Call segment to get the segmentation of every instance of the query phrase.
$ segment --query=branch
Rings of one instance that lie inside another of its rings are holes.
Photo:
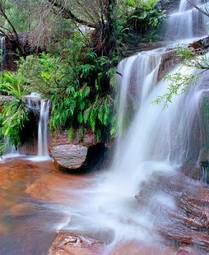
[[[206,11],[197,6],[198,5],[193,4],[191,0],[187,0],[191,6],[198,10],[199,11],[203,14],[207,16],[208,17],[209,17],[209,13]]]
[[[92,23],[88,22],[77,17],[69,10],[64,7],[55,0],[48,0],[49,3],[54,7],[55,7],[61,11],[61,13],[62,17],[66,19],[70,19],[82,25],[87,26],[91,28],[96,28],[96,25]]]
[[[25,53],[21,46],[21,43],[20,43],[18,34],[14,26],[6,14],[3,8],[2,4],[0,4],[0,13],[8,23],[11,28],[13,32],[13,35],[12,33],[10,34],[14,37],[15,35],[15,40],[17,44],[18,49],[19,49],[22,56],[25,56]]]

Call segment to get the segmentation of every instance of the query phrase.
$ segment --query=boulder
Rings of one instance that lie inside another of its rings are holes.
[[[67,170],[65,169],[74,170],[79,169],[83,167],[84,167],[87,155],[88,149],[87,147],[80,145],[66,144],[62,144],[64,145],[59,145],[52,148],[51,153],[52,156],[54,160],[55,164],[59,169]]]
[[[87,169],[92,168],[99,163],[103,162],[105,157],[104,157],[107,150],[106,145],[100,142],[97,142],[95,136],[89,131],[82,139],[77,135],[74,140],[70,140],[67,134],[67,130],[62,132],[51,135],[49,142],[49,149],[51,157],[54,159],[55,166],[60,170],[69,171],[73,173],[78,173]]]

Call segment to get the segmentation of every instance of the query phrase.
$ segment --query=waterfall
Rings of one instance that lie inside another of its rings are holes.
[[[42,160],[46,160],[50,159],[48,151],[48,122],[49,118],[50,102],[49,100],[41,99],[41,95],[33,92],[29,95],[25,97],[26,104],[28,108],[29,112],[30,111],[34,113],[32,114],[39,115],[38,128],[38,148],[37,157],[33,158],[32,159],[36,161]]]
[[[167,220],[161,217],[157,213],[153,214],[150,209],[153,203],[157,203],[158,209],[163,203],[162,210],[172,209],[176,208],[175,200],[167,193],[153,189],[145,198],[147,203],[145,207],[136,200],[136,196],[142,192],[147,182],[159,174],[170,178],[186,166],[197,166],[201,152],[200,107],[203,96],[209,94],[208,81],[208,72],[202,74],[196,85],[192,85],[183,93],[175,97],[172,102],[166,107],[162,104],[153,103],[157,98],[165,94],[169,88],[170,84],[167,80],[158,81],[160,67],[165,49],[158,49],[145,52],[141,52],[122,61],[118,67],[118,80],[120,100],[118,110],[118,130],[119,136],[116,143],[114,159],[111,167],[100,176],[95,178],[95,187],[86,190],[82,201],[71,215],[75,219],[75,224],[71,223],[70,230],[77,231],[85,231],[92,234],[108,233],[112,237],[111,245],[132,240],[139,240],[145,242],[156,240],[155,231],[157,226],[162,225]],[[194,20],[199,14],[188,6],[185,0],[182,0],[178,11],[170,16],[167,25],[167,39],[171,39],[172,35],[176,39],[187,39],[197,36],[194,27]],[[177,66],[170,74],[178,72],[182,74],[192,74],[194,69],[184,66]],[[131,110],[132,118],[127,118]]]
[[[0,40],[0,46],[1,54],[0,52],[1,56],[1,71],[3,71],[4,56],[5,54],[5,37],[1,37]]]
[[[181,0],[180,3],[179,8],[176,12],[169,14],[168,21],[167,19],[166,27],[164,27],[165,31],[164,35],[166,40],[168,40],[191,39],[195,37],[201,37],[207,35],[208,33],[207,25],[208,25],[209,18],[204,15],[199,11],[195,8],[190,5],[187,0]],[[191,1],[196,5],[204,10],[207,4],[208,3],[202,4],[201,0],[200,0],[195,1]]]
[[[4,150],[5,154],[4,155],[0,157],[0,162],[4,162],[4,160],[8,159],[17,158],[15,157],[20,157],[20,155],[17,149],[10,141],[9,139],[5,139],[4,143],[5,145],[5,152]]]
[[[131,113],[126,111],[130,102],[130,98],[132,98],[132,104],[135,106],[134,109],[136,111],[142,106],[144,101],[148,95],[153,85],[157,83],[158,73],[161,61],[161,57],[162,49],[159,50],[155,50],[147,52],[142,52],[136,55],[122,61],[119,65],[118,69],[118,73],[122,74],[122,77],[118,77],[120,90],[120,100],[118,112],[118,131],[120,139],[118,140],[117,151],[117,156],[122,146],[123,140],[124,127],[128,125],[124,122],[128,122],[126,116]]]
[[[38,156],[40,157],[44,157],[48,158],[49,157],[48,148],[48,124],[49,114],[50,102],[47,100],[41,100],[40,111],[39,123],[38,128]]]

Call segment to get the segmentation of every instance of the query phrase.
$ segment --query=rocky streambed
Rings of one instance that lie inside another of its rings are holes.
[[[85,189],[93,186],[98,173],[85,174],[81,175],[70,175],[56,170],[52,162],[43,162],[39,163],[30,161],[23,159],[17,159],[0,163],[0,212],[0,254],[9,255],[22,255],[26,254],[37,255],[43,254],[50,255],[98,255],[102,254],[115,255],[151,255],[155,254],[162,255],[191,255],[208,254],[209,250],[209,190],[207,186],[197,181],[193,181],[182,174],[163,175],[159,174],[152,177],[148,181],[144,183],[140,193],[136,195],[135,199],[137,202],[139,211],[144,209],[149,205],[150,212],[155,216],[157,220],[153,231],[158,233],[159,237],[156,241],[149,244],[132,240],[121,241],[110,246],[112,239],[111,232],[104,235],[96,235],[83,231],[82,232],[70,230],[71,222],[71,211],[76,204],[80,202]],[[176,204],[175,208],[165,206],[165,202],[154,197],[156,192],[161,192],[172,197]],[[68,229],[62,228],[67,225]]]
[[[62,224],[66,224],[69,220],[70,216],[70,204],[79,199],[79,192],[70,192],[70,188],[75,191],[78,189],[81,190],[90,184],[88,175],[82,176],[70,176],[56,170],[52,162],[43,162],[39,163],[30,161],[23,159],[17,159],[0,163],[0,238],[0,254],[9,255],[34,255],[47,254],[51,244],[56,237],[58,231],[62,228]],[[62,210],[62,207],[67,204],[68,212]],[[68,188],[68,192],[64,191]]]

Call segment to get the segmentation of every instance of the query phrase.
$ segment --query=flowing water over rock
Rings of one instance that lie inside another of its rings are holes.
[[[176,97],[168,106],[154,104],[155,99],[166,93],[169,85],[168,81],[162,81],[158,83],[158,74],[164,49],[140,53],[121,62],[118,69],[120,93],[119,118],[118,128],[119,132],[119,137],[116,147],[116,152],[112,166],[109,170],[95,179],[95,187],[85,191],[81,205],[73,208],[71,222],[65,229],[70,232],[87,234],[97,239],[102,235],[107,244],[104,254],[111,254],[111,251],[117,251],[117,247],[135,240],[137,244],[142,242],[146,245],[157,244],[158,247],[163,247],[164,238],[179,242],[179,245],[194,246],[202,251],[187,250],[187,248],[178,251],[178,254],[199,254],[208,250],[208,236],[204,237],[204,245],[200,246],[201,238],[197,232],[189,230],[192,225],[184,227],[186,221],[191,222],[188,211],[183,203],[182,207],[186,215],[179,216],[179,199],[193,198],[196,185],[202,186],[186,179],[183,175],[179,175],[185,166],[197,167],[202,148],[200,121],[200,106],[204,95],[208,93],[209,76],[206,72],[195,86],[191,86],[185,93]],[[171,15],[168,21],[168,30],[172,31],[172,35],[167,31],[168,39],[189,39],[205,35],[204,18],[194,9],[190,8],[181,0],[179,11]],[[180,72],[184,74],[194,73],[191,68],[180,66],[170,73]],[[165,183],[172,179],[176,183],[163,189]],[[173,229],[173,233],[166,235],[166,228],[169,233],[169,226]],[[196,27],[203,28],[196,34]],[[162,176],[161,182],[158,182],[158,176]],[[146,188],[149,190],[140,196]],[[183,218],[179,224],[175,222]],[[138,199],[138,195],[144,199]],[[141,252],[139,247],[136,251]],[[186,197],[184,191],[188,193]],[[191,216],[195,212],[191,211]],[[131,254],[135,254],[132,249]]]
[[[45,100],[41,100],[40,111],[40,115],[38,131],[38,156],[41,157],[45,158],[49,158],[48,147],[48,124],[49,114],[50,102]]]
[[[53,240],[56,236],[56,231],[60,230],[69,220],[69,211],[72,204],[79,200],[79,193],[75,191],[79,189],[81,194],[83,188],[90,185],[91,176],[71,176],[61,173],[55,169],[52,162],[31,162],[27,160],[18,159],[11,161],[6,161],[0,164],[0,250],[0,254],[5,255],[44,255],[48,253],[48,250]],[[62,191],[68,189],[68,194]]]
[[[33,112],[33,114],[38,115],[39,115],[38,127],[37,134],[37,156],[33,158],[33,160],[38,161],[50,160],[48,149],[48,125],[49,117],[50,105],[50,101],[48,100],[42,99],[40,94],[36,93],[32,93],[24,98],[29,111]]]
[[[0,51],[1,58],[0,62],[1,60],[1,65],[0,69],[2,72],[3,68],[4,59],[5,51],[5,37],[1,37],[0,40],[0,49],[1,53]]]
[[[177,11],[170,14],[169,15],[167,22],[164,37],[165,35],[165,40],[171,40],[188,39],[192,39],[196,37],[206,36],[208,31],[208,24],[209,18],[205,16],[199,11],[195,8],[186,0],[181,0],[180,3],[179,8]],[[205,4],[200,0],[196,0],[198,1],[193,1],[191,2],[204,10],[206,9],[207,3]]]
[[[118,119],[119,138],[116,143],[115,154],[111,167],[99,173],[95,173],[89,180],[85,175],[82,179],[66,175],[61,177],[53,173],[41,175],[34,163],[24,163],[23,169],[27,166],[26,176],[22,185],[17,181],[16,191],[24,201],[28,203],[26,192],[32,199],[32,208],[25,210],[33,214],[34,206],[38,211],[38,217],[28,219],[25,224],[19,216],[14,219],[15,214],[19,215],[25,207],[20,205],[12,209],[7,205],[7,201],[3,201],[4,210],[2,223],[5,233],[0,241],[1,247],[6,247],[3,254],[10,255],[12,248],[17,247],[16,255],[23,254],[46,254],[46,245],[36,253],[33,241],[27,239],[32,248],[25,253],[21,253],[26,247],[17,244],[16,236],[24,240],[22,233],[28,229],[28,221],[32,225],[34,240],[41,241],[36,231],[41,229],[50,232],[44,223],[52,224],[53,231],[62,229],[61,233],[57,236],[48,254],[84,255],[142,255],[207,254],[209,250],[208,224],[209,220],[209,196],[208,187],[199,180],[194,181],[184,175],[184,168],[196,169],[203,156],[208,160],[208,151],[203,150],[207,147],[202,131],[205,121],[201,114],[201,106],[204,98],[208,98],[209,86],[209,76],[207,72],[202,75],[195,86],[191,86],[182,94],[174,98],[173,102],[166,107],[162,104],[158,105],[154,103],[155,99],[166,93],[169,83],[165,80],[158,82],[160,69],[165,48],[140,53],[124,60],[118,66],[118,79],[120,91],[120,99]],[[191,8],[182,0],[178,12],[170,15],[168,22],[167,39],[188,39],[205,34],[203,19],[196,10]],[[48,156],[47,147],[47,123],[49,115],[49,103],[41,100],[39,128],[39,156]],[[0,194],[8,196],[13,195],[13,199],[19,199],[10,188],[12,176],[7,177]],[[189,74],[195,71],[179,65],[171,74],[178,71]],[[23,230],[13,235],[7,228],[14,228],[18,222]],[[13,162],[12,168],[18,169],[17,164]],[[200,32],[196,33],[196,27],[201,28]],[[43,162],[42,169],[48,169]],[[53,223],[49,221],[52,213]],[[59,223],[55,220],[58,213]],[[60,216],[65,220],[60,223]],[[12,223],[6,223],[12,218]],[[11,242],[17,245],[12,247]],[[44,215],[42,220],[39,215]],[[44,204],[40,203],[44,199]]]

